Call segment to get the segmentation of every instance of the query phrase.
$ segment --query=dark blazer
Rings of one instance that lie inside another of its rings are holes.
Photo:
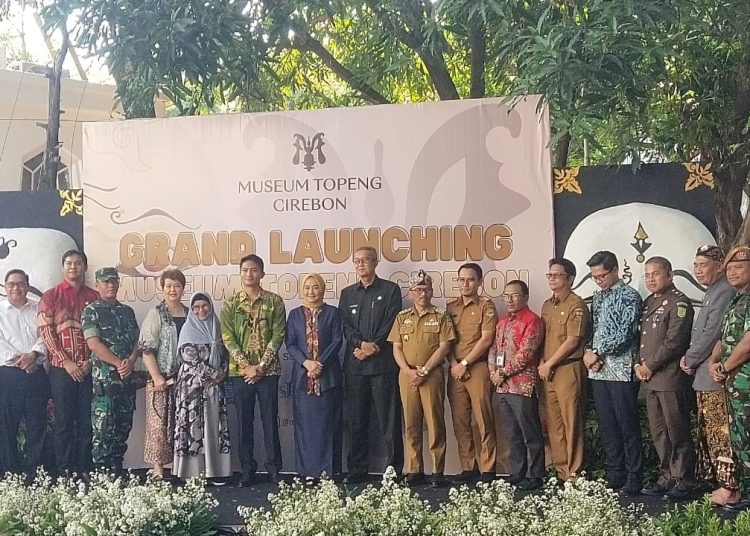
[[[336,307],[324,304],[318,318],[320,361],[323,365],[323,372],[320,378],[321,391],[325,391],[342,384],[342,368],[339,353],[343,340],[343,330],[339,312]],[[288,352],[293,361],[291,380],[295,388],[302,389],[307,383],[307,371],[302,364],[308,357],[304,309],[301,305],[290,312],[287,321],[285,343]]]
[[[651,379],[642,385],[646,390],[657,391],[675,391],[689,387],[691,378],[680,369],[679,362],[689,346],[694,310],[689,298],[672,285],[659,296],[652,294],[645,299],[641,323],[641,336],[640,359],[653,373]]]

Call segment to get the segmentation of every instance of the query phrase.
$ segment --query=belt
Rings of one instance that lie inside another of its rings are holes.
[[[582,361],[582,357],[571,357],[565,359],[557,364],[556,367],[562,366],[577,362]]]

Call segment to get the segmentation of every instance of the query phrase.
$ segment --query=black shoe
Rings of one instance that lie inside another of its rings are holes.
[[[635,497],[641,495],[645,490],[641,490],[641,486],[626,484],[619,491],[619,493],[625,496],[630,497]]]
[[[543,478],[526,478],[517,484],[516,489],[524,491],[531,491],[539,489],[543,487]]]
[[[493,482],[496,478],[496,474],[495,473],[487,472],[482,472],[480,478],[481,482],[485,483],[489,483]]]
[[[206,483],[207,481],[207,486],[212,487],[219,487],[223,486],[227,484],[227,482],[225,479],[217,477],[210,477],[212,478],[207,478]]]
[[[405,481],[406,485],[410,487],[421,485],[423,485],[426,481],[424,473],[410,473],[406,475]]]
[[[500,477],[500,478],[505,481],[512,486],[513,486],[517,485],[524,480],[524,477],[523,477],[519,475],[509,475]]]
[[[447,485],[447,481],[442,473],[436,473],[431,476],[430,482],[430,486],[434,489],[442,488]]]
[[[252,486],[255,481],[255,475],[253,474],[247,473],[249,474],[243,474],[243,475],[237,485],[239,488],[246,488]]]
[[[726,511],[731,512],[738,512],[750,508],[750,493],[746,493],[740,500],[734,503],[729,503],[725,504],[722,508]]]
[[[344,480],[344,484],[352,485],[366,482],[368,477],[367,473],[350,473]]]
[[[461,473],[454,475],[450,478],[451,483],[458,485],[467,484],[471,483],[475,479],[479,476],[477,471],[462,471]]]
[[[277,471],[269,471],[267,475],[270,482],[274,484],[278,484],[281,480],[281,477]]]
[[[661,484],[657,482],[650,486],[642,489],[641,493],[648,496],[664,496],[670,489],[670,488]]]
[[[691,488],[686,484],[682,482],[678,482],[673,486],[664,494],[663,498],[666,500],[677,502],[689,500],[693,495]]]

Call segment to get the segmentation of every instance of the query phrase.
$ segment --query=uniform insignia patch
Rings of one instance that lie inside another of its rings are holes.
[[[683,318],[686,316],[687,308],[686,306],[682,305],[678,305],[677,310],[677,315],[679,318]]]

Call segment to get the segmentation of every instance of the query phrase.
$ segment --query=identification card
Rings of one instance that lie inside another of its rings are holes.
[[[497,355],[496,356],[496,362],[495,364],[499,367],[504,367],[505,363],[505,352],[504,350],[502,351],[498,351]]]

